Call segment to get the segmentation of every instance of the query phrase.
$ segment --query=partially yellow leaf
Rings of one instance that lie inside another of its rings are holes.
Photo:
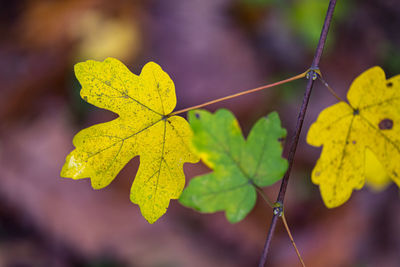
[[[370,168],[365,165],[366,159],[366,148],[370,149],[382,166],[387,175],[400,186],[400,74],[386,81],[384,71],[379,67],[373,67],[356,78],[349,89],[347,96],[349,103],[341,102],[327,108],[321,112],[316,122],[312,124],[308,132],[307,141],[311,146],[323,146],[321,155],[312,173],[312,181],[320,186],[321,195],[326,206],[330,208],[341,205],[349,199],[353,190],[362,188],[366,178],[366,172],[370,172]]]
[[[103,62],[91,61],[75,64],[75,73],[82,86],[81,97],[86,101],[98,107],[112,111],[119,114],[118,118],[109,122],[98,124],[82,130],[73,138],[73,143],[76,148],[67,157],[60,176],[78,179],[90,177],[93,189],[100,189],[110,184],[117,174],[134,157],[140,154],[140,166],[131,189],[131,201],[139,205],[143,216],[152,224],[165,213],[171,199],[178,199],[183,189],[185,182],[182,166],[186,162],[197,162],[199,158],[190,151],[189,146],[192,136],[190,127],[186,120],[178,116],[169,116],[175,107],[176,101],[174,84],[168,75],[154,62],[147,63],[143,68],[139,77],[133,74],[119,61],[113,58],[108,58]]]
[[[89,59],[102,60],[108,56],[119,58],[125,60],[129,60],[137,56],[142,46],[142,39],[139,26],[137,24],[133,16],[128,16],[127,18],[119,17],[111,17],[107,16],[103,13],[96,10],[89,10],[91,11],[84,12],[74,20],[70,29],[70,33],[74,39],[78,40],[75,47],[78,58],[83,59]]]

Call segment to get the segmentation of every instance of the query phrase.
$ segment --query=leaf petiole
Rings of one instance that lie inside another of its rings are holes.
[[[179,114],[186,112],[190,110],[196,109],[216,103],[230,99],[244,95],[252,93],[259,91],[276,86],[300,79],[305,77],[309,71],[307,69],[307,71],[300,74],[287,79],[270,84],[255,88],[251,89],[241,92],[227,96],[213,100],[204,103],[173,112],[169,115],[171,116]]]
[[[285,228],[293,246],[300,261],[303,267],[305,267],[305,264],[295,243],[292,235],[286,220],[284,212],[282,212],[282,214],[281,218],[283,222]]]
[[[274,205],[264,192],[261,187],[258,186],[254,184],[252,185],[254,186],[256,190],[260,195],[269,207],[273,209],[274,207]]]
[[[318,78],[329,91],[338,101],[343,102],[347,102],[341,98],[337,94],[323,78],[321,74],[317,74],[317,76]]]

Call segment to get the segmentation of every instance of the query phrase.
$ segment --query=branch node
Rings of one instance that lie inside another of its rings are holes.
[[[306,77],[308,79],[312,78],[313,82],[314,81],[319,77],[317,76],[322,76],[319,68],[317,67],[312,67],[310,68],[309,68],[307,72]]]
[[[274,203],[273,214],[276,216],[281,217],[283,213],[283,203],[279,201]]]

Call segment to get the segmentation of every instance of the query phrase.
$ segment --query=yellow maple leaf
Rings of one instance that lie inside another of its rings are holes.
[[[171,199],[178,199],[183,189],[185,182],[182,166],[186,162],[197,162],[199,158],[190,151],[189,146],[192,136],[190,127],[186,120],[181,117],[169,115],[176,106],[176,100],[174,84],[168,75],[154,62],[147,63],[143,68],[140,76],[133,74],[119,61],[113,58],[108,58],[103,62],[91,61],[75,64],[75,74],[82,86],[81,97],[86,101],[98,107],[106,109],[119,114],[118,118],[109,122],[98,124],[82,130],[74,137],[73,143],[76,148],[67,157],[60,176],[76,179],[86,178],[90,177],[93,189],[105,188],[134,156],[140,155],[140,166],[131,189],[131,201],[139,205],[143,215],[149,223],[153,223],[165,213]]]
[[[386,172],[383,165],[380,162],[376,157],[374,153],[368,148],[366,149],[365,160],[365,171],[366,183],[370,190],[374,192],[379,192],[384,190],[391,182],[391,180],[389,176]]]
[[[383,71],[380,67],[373,67],[363,73],[354,80],[347,94],[349,103],[341,102],[327,108],[320,113],[316,122],[311,125],[307,137],[307,142],[315,147],[323,146],[321,154],[312,173],[312,181],[320,186],[321,195],[326,206],[330,208],[339,206],[348,200],[353,190],[363,188],[366,176],[366,171],[371,172],[370,166],[365,166],[366,158],[366,149],[370,150],[376,157],[388,175],[396,184],[400,186],[400,75],[387,80]]]

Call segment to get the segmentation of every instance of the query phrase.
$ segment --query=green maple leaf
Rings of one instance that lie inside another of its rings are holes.
[[[180,200],[181,204],[203,212],[225,211],[227,219],[232,223],[242,220],[254,207],[256,200],[256,190],[255,186],[262,187],[271,185],[282,178],[288,167],[287,160],[281,157],[282,149],[280,140],[286,136],[286,130],[282,128],[278,114],[274,112],[261,119],[255,124],[246,141],[243,136],[237,121],[232,113],[227,110],[222,109],[213,114],[203,110],[190,111],[189,116],[189,122],[194,133],[192,144],[193,148],[207,166],[215,171],[192,179],[182,194]]]

